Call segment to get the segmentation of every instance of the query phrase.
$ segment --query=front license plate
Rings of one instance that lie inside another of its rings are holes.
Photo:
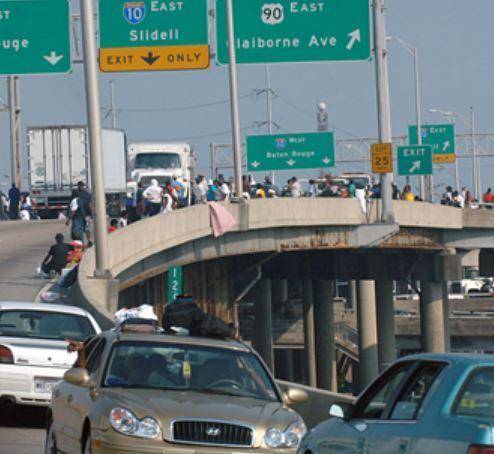
[[[56,384],[60,381],[59,379],[51,378],[35,378],[34,383],[34,389],[36,393],[45,394],[51,394]]]

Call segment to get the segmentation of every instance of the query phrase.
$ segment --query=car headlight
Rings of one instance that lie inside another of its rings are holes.
[[[124,408],[116,407],[111,411],[109,419],[112,427],[117,431],[125,435],[146,438],[158,438],[161,434],[161,430],[157,421],[151,417],[146,417],[140,420],[130,411]]]
[[[301,421],[297,421],[289,426],[284,432],[276,428],[269,428],[266,433],[264,439],[267,446],[271,448],[298,448],[302,439],[307,431],[305,424]]]

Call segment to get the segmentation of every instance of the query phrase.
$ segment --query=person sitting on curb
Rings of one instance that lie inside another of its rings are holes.
[[[41,268],[44,273],[50,275],[50,277],[54,277],[55,274],[61,274],[62,269],[66,266],[68,259],[68,253],[74,250],[74,246],[69,244],[65,243],[63,234],[58,233],[55,237],[56,244],[51,247],[47,255],[43,261]]]

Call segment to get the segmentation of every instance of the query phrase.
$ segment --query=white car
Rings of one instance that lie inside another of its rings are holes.
[[[78,356],[74,353],[68,353],[67,348],[68,344],[67,339],[82,341],[88,337],[101,332],[99,325],[87,311],[76,307],[54,304],[15,302],[0,302],[0,404],[5,403],[24,405],[45,406],[50,405],[52,388],[62,379],[64,374],[73,364]]]

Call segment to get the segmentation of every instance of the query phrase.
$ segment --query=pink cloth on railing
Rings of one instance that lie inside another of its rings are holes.
[[[230,230],[235,227],[238,223],[236,219],[230,213],[225,207],[218,203],[214,202],[209,202],[210,209],[210,213],[211,225],[213,230],[213,234],[215,238],[223,235]]]

